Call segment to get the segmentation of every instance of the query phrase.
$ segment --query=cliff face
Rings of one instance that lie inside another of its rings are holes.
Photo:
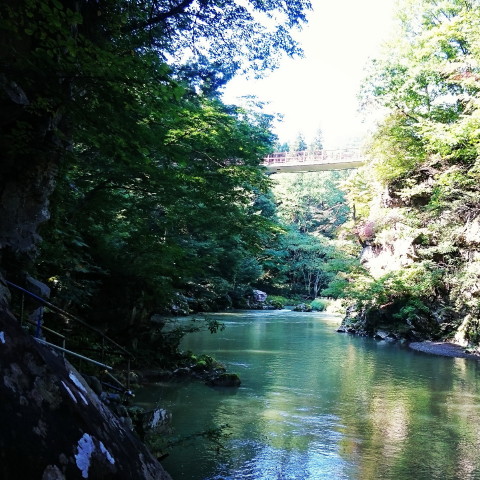
[[[24,333],[15,318],[5,308],[0,311],[0,397],[2,401],[0,412],[1,431],[0,440],[0,478],[83,479],[124,479],[169,480],[169,476],[158,462],[132,432],[117,419],[88,386],[77,371],[61,356],[54,353]]]
[[[368,216],[356,225],[356,233],[363,246],[360,261],[366,272],[355,279],[359,286],[352,289],[356,302],[346,322],[373,335],[377,329],[389,329],[409,339],[429,339],[446,338],[463,346],[478,346],[480,339],[480,209],[471,189],[457,190],[451,201],[437,204],[435,193],[447,173],[439,169],[425,177],[425,172],[412,172],[409,188],[407,179],[392,185],[387,190],[379,188],[370,203]],[[464,172],[457,168],[456,175],[471,173],[472,169],[465,168]]]
[[[47,113],[36,110],[31,105],[32,100],[45,93],[40,86],[32,87],[26,91],[12,78],[7,78],[4,74],[0,74],[0,198],[0,252],[27,253],[31,255],[39,238],[37,232],[38,226],[49,218],[48,201],[55,185],[55,178],[58,168],[67,146],[63,135],[66,129],[65,123],[60,106]],[[18,52],[23,48],[19,39],[16,46]],[[7,58],[1,58],[7,63]]]

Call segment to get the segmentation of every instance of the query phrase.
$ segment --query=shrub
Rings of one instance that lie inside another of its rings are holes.
[[[269,295],[267,299],[267,302],[276,309],[283,309],[288,302],[288,299],[282,296]]]
[[[317,298],[311,302],[312,311],[313,310],[318,311],[322,311],[326,310],[327,307],[329,302],[328,301],[328,300]]]

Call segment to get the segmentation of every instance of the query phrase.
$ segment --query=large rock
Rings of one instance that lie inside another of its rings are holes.
[[[311,305],[305,303],[301,303],[301,304],[296,305],[293,310],[293,311],[298,312],[311,312],[312,310],[312,309]]]
[[[60,480],[66,478],[70,480],[83,479],[121,480],[125,479],[168,480],[169,476],[140,440],[103,404],[77,371],[62,357],[36,342],[22,330],[14,317],[5,309],[0,309],[0,397],[2,401],[0,412],[0,479],[20,478]]]
[[[234,373],[220,373],[207,380],[206,384],[210,386],[221,387],[240,387],[241,383],[240,377]]]
[[[154,435],[158,437],[160,435],[169,435],[172,431],[171,424],[172,416],[170,412],[164,409],[158,408],[147,411],[138,406],[133,406],[128,409],[129,414],[133,421],[135,430],[143,440],[148,435]]]
[[[253,292],[253,297],[255,302],[263,302],[267,299],[267,295],[265,292],[258,290],[254,289]]]
[[[28,275],[27,274],[25,281],[26,285],[26,289],[38,296],[39,296],[45,299],[50,298],[51,291],[49,287],[45,284],[34,278]]]

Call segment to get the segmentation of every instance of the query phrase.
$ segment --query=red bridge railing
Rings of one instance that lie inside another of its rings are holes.
[[[363,159],[359,149],[337,149],[335,150],[299,151],[295,152],[281,152],[273,153],[264,158],[262,164],[266,166],[276,165],[280,164],[285,165],[312,164],[344,163],[357,161],[362,163]]]

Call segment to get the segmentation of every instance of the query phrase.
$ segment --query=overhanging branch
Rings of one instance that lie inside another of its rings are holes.
[[[124,27],[122,30],[124,33],[128,33],[165,22],[169,18],[178,15],[184,14],[188,8],[195,0],[182,0],[179,4],[173,7],[169,10],[165,12],[160,13],[154,16],[151,16],[148,20],[134,22]]]

